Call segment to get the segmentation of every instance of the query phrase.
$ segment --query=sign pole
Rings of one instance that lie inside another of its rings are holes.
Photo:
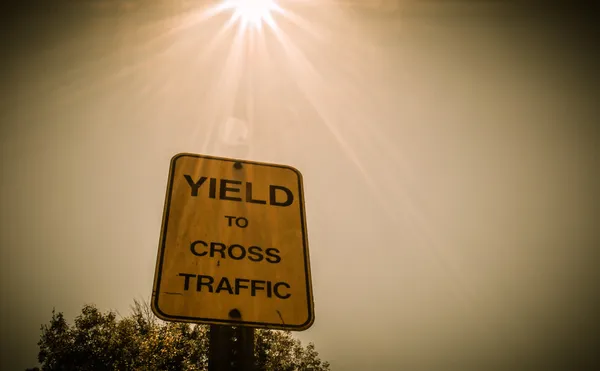
[[[235,328],[230,326],[218,325],[211,325],[209,332],[209,350],[208,371],[255,371],[254,360],[254,328],[250,327],[240,326]]]
[[[236,328],[237,332],[236,336],[237,340],[237,344],[239,353],[237,354],[238,358],[238,362],[235,362],[240,366],[235,370],[244,371],[255,371],[254,360],[254,328],[250,327],[241,326]]]
[[[232,371],[232,364],[230,344],[233,333],[233,328],[228,326],[216,325],[210,325],[209,336],[209,346],[208,369],[210,371]]]

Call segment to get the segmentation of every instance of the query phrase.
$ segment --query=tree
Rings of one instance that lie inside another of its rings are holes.
[[[152,313],[147,304],[135,301],[130,316],[119,318],[113,310],[103,313],[93,305],[85,305],[74,321],[73,325],[69,325],[61,312],[53,311],[50,323],[42,326],[38,357],[41,367],[28,369],[42,371],[133,370],[137,371],[146,370],[208,370],[208,326],[179,323],[166,323],[157,319]],[[305,347],[287,331],[259,329],[255,331],[255,353],[258,370],[271,370],[294,371],[306,370],[323,371],[329,370],[329,364],[320,359],[314,345],[310,343]]]

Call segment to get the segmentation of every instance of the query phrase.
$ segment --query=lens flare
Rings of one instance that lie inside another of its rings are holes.
[[[276,0],[224,0],[222,7],[225,9],[232,9],[234,12],[234,18],[240,20],[243,25],[250,25],[256,27],[261,27],[262,23],[271,24],[273,20],[272,17],[272,12],[279,10],[279,7],[275,1]]]

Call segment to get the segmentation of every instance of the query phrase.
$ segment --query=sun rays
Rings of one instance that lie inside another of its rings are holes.
[[[317,138],[325,138],[331,153],[343,152],[344,161],[353,166],[359,179],[367,186],[370,198],[394,224],[405,225],[411,220],[416,231],[420,231],[435,259],[444,261],[441,239],[435,236],[420,201],[410,163],[403,155],[403,149],[382,123],[390,119],[400,103],[410,101],[410,97],[400,97],[391,93],[397,78],[382,79],[376,71],[388,68],[395,77],[403,73],[401,66],[391,67],[393,57],[378,50],[368,30],[332,1],[305,0],[301,2],[281,0],[219,0],[206,4],[142,22],[122,20],[115,37],[121,46],[102,47],[98,58],[87,58],[70,72],[64,90],[71,93],[68,99],[73,102],[102,98],[117,101],[112,105],[125,112],[135,106],[132,119],[145,125],[144,130],[157,131],[156,140],[158,144],[168,135],[173,135],[178,146],[202,153],[255,158],[309,156],[298,151],[315,151]],[[98,40],[105,40],[103,27],[93,31]],[[445,268],[452,271],[451,262],[443,262]],[[93,84],[89,84],[89,76],[97,76]],[[295,116],[280,107],[288,106]]]
[[[220,8],[233,10],[233,14],[232,18],[239,21],[243,27],[250,27],[261,28],[263,23],[265,23],[272,27],[275,22],[272,13],[275,12],[281,12],[281,7],[273,0],[225,0],[220,6]]]

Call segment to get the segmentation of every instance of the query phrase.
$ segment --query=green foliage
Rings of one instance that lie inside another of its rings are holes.
[[[29,370],[45,371],[132,370],[179,370],[187,371],[198,370],[207,370],[209,341],[208,326],[179,323],[165,323],[156,319],[147,304],[135,301],[130,315],[120,319],[112,310],[102,314],[94,305],[85,305],[80,314],[75,318],[73,326],[67,323],[62,313],[53,311],[50,323],[42,326],[38,357],[41,368],[33,368]],[[312,342],[304,348],[298,339],[293,338],[290,332],[260,329],[255,331],[255,353],[258,370],[298,371],[303,370],[324,371],[329,370],[329,364],[320,360]]]

